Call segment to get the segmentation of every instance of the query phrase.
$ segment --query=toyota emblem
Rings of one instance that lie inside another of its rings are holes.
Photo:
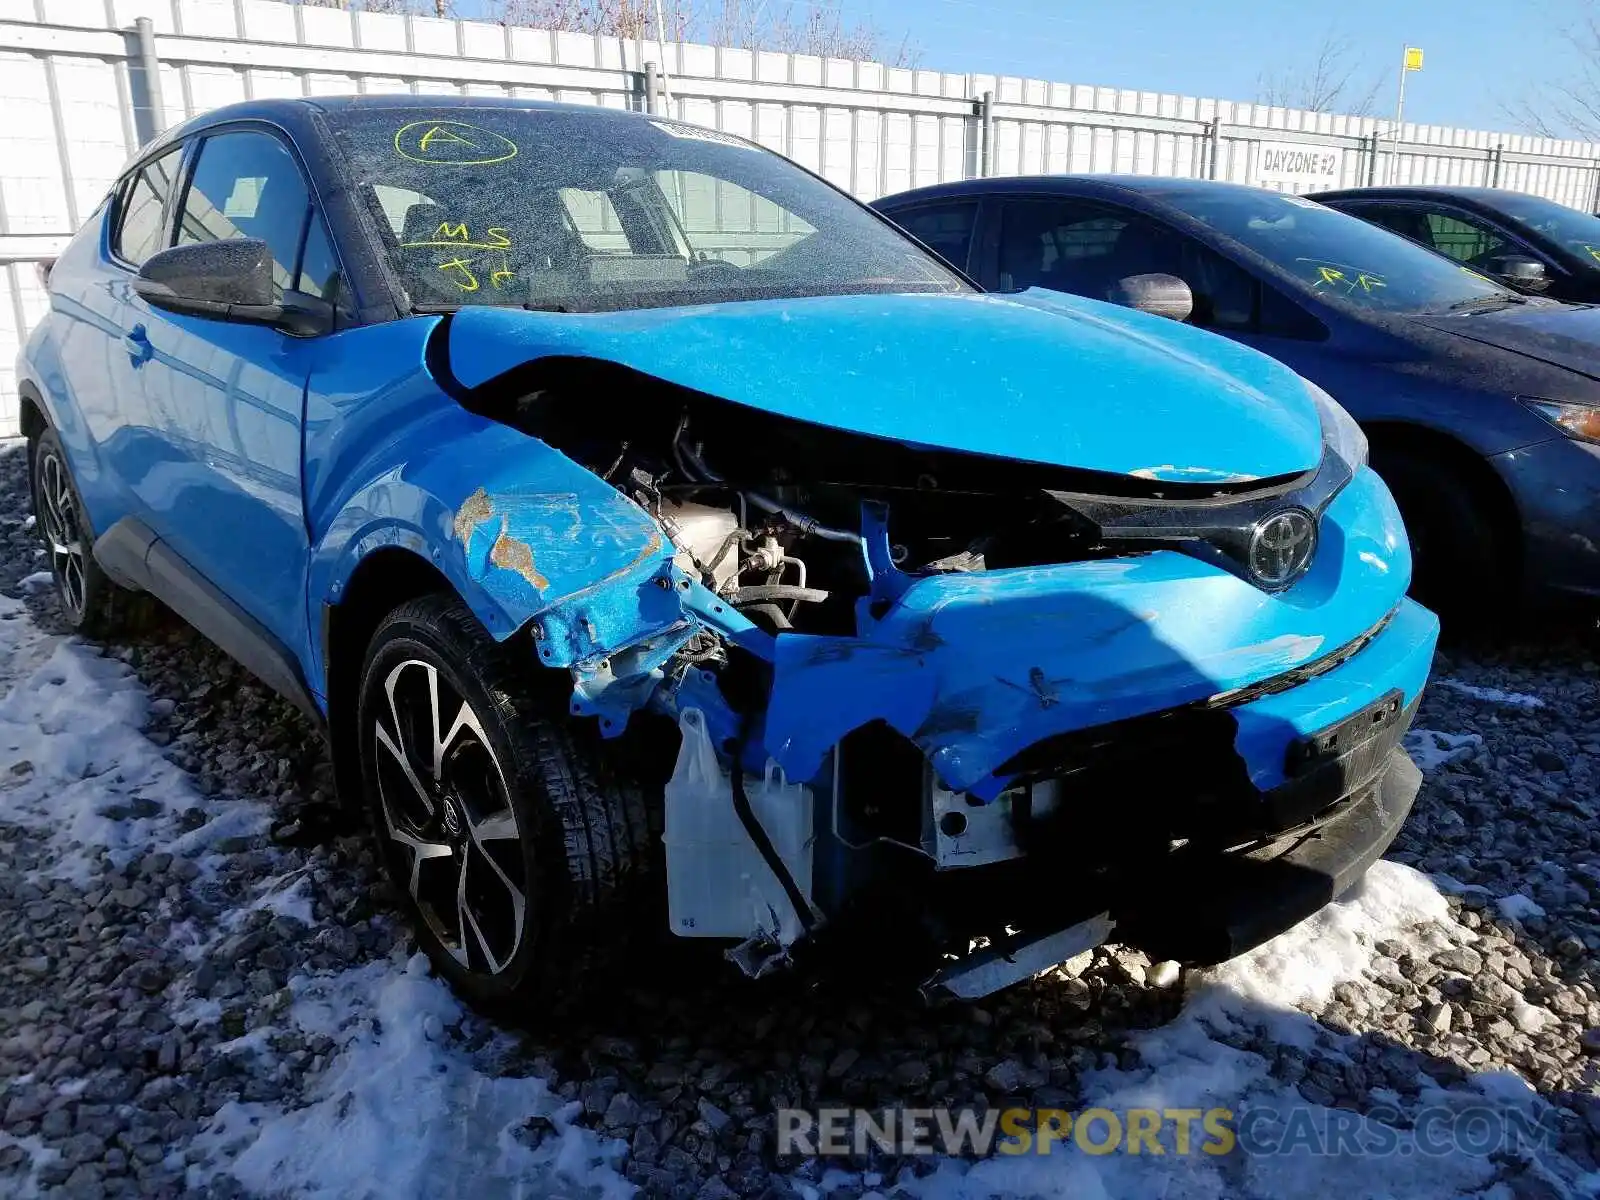
[[[1252,531],[1248,551],[1248,570],[1253,581],[1265,588],[1274,589],[1286,587],[1301,575],[1310,564],[1316,545],[1316,526],[1310,514],[1300,509],[1288,509],[1276,513],[1257,523]]]

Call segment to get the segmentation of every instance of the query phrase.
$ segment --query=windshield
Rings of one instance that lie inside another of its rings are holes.
[[[1370,311],[1402,313],[1438,312],[1521,301],[1516,293],[1398,235],[1301,197],[1248,189],[1176,188],[1161,193],[1173,205],[1239,242],[1295,276],[1311,290],[1333,302]]]
[[[392,265],[419,310],[475,304],[512,305],[573,312],[819,295],[970,290],[960,278],[867,211],[778,155],[726,135],[677,123],[613,113],[463,106],[335,110],[327,117],[367,205],[384,233]]]
[[[1491,203],[1495,209],[1519,224],[1553,241],[1587,260],[1586,264],[1600,269],[1600,220],[1589,214],[1540,197],[1519,193],[1496,193]]]

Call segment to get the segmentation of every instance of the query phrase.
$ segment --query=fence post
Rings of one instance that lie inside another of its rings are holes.
[[[1489,150],[1489,186],[1496,188],[1500,186],[1502,167],[1503,145],[1496,145]]]
[[[980,177],[989,177],[992,172],[994,128],[993,119],[993,91],[985,91],[979,102],[980,132],[979,161],[978,165]]]
[[[1221,116],[1213,116],[1208,132],[1208,153],[1207,178],[1213,180],[1218,178],[1219,171],[1221,144]]]
[[[1377,175],[1380,141],[1379,134],[1375,128],[1370,137],[1370,147],[1367,168],[1367,187],[1375,186]]]
[[[149,17],[139,17],[135,23],[135,32],[143,81],[147,116],[144,133],[138,138],[142,147],[161,133],[165,126],[165,110],[160,77],[160,63],[156,52],[153,23]],[[138,109],[135,105],[136,129]]]
[[[645,84],[645,108],[647,113],[656,115],[658,108],[658,65],[653,61],[647,61],[644,66]]]

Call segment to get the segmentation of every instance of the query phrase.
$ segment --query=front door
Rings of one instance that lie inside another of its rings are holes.
[[[146,331],[153,353],[142,373],[149,424],[161,433],[167,460],[146,471],[138,486],[152,528],[178,554],[290,648],[305,645],[304,577],[308,545],[301,492],[301,432],[306,384],[320,339],[294,337],[271,327],[186,316],[152,309]],[[301,167],[283,139],[263,128],[238,128],[207,135],[198,146],[178,208],[174,237],[177,243],[246,237],[263,238],[273,255],[276,296],[295,286],[308,221],[317,220]]]

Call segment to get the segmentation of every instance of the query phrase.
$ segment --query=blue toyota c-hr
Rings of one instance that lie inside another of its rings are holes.
[[[929,986],[968,997],[998,988],[1108,938],[1193,962],[1229,956],[1287,927],[1350,887],[1397,834],[1420,780],[1398,744],[1424,686],[1438,626],[1405,596],[1411,559],[1399,516],[1350,417],[1321,390],[1257,351],[1153,316],[1041,291],[986,296],[867,208],[780,157],[732,136],[643,115],[513,101],[404,97],[247,102],[195,119],[144,148],[51,270],[50,309],[18,360],[37,515],[65,613],[86,634],[113,636],[153,595],[306,711],[327,732],[343,800],[366,809],[383,858],[437,967],[474,1000],[540,1002],[604,961],[634,917],[728,943],[731,960],[759,975],[835,927],[880,932],[927,964]]]

